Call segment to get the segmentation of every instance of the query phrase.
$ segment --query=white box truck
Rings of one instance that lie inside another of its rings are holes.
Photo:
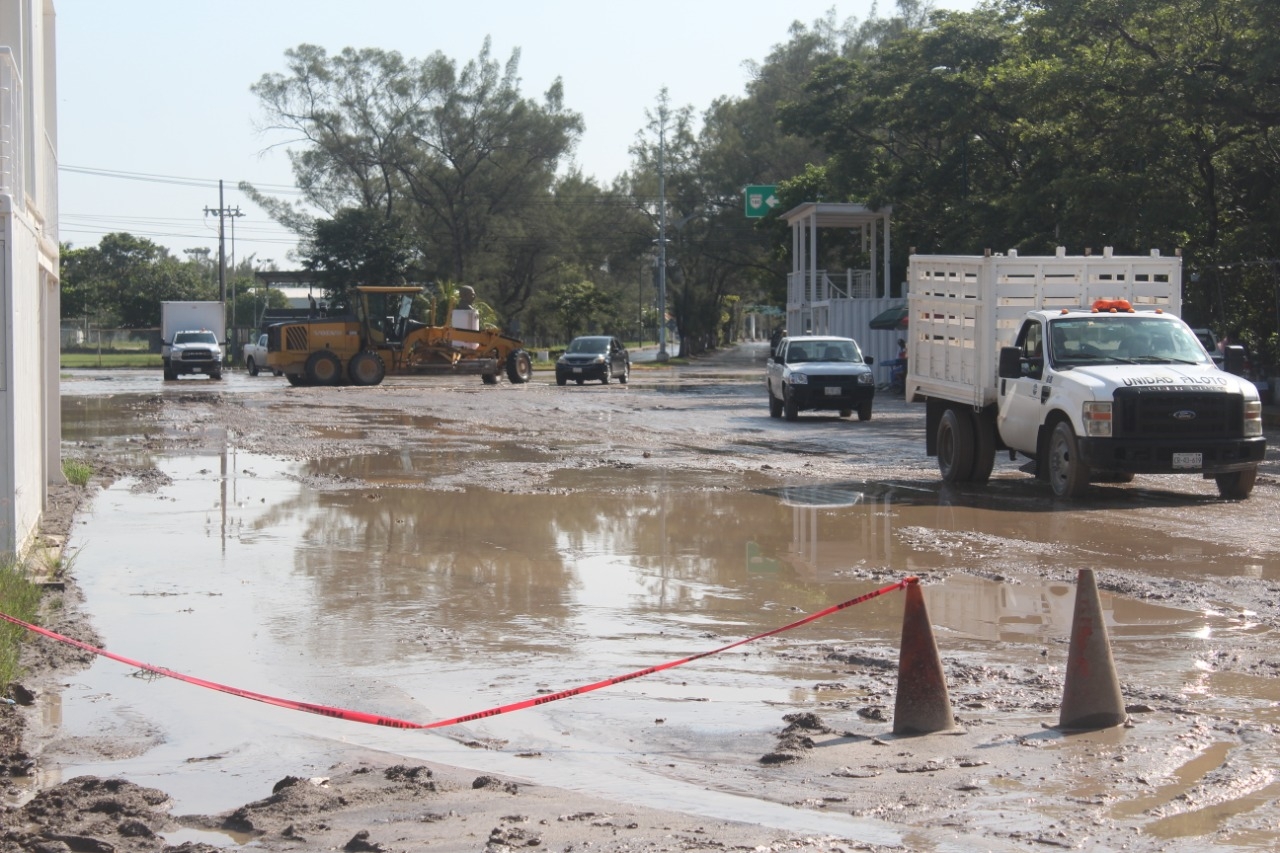
[[[204,374],[215,380],[222,378],[226,332],[224,306],[222,302],[164,301],[161,305],[161,338],[164,381],[172,381],[185,374]]]
[[[1061,248],[1054,257],[913,255],[909,262],[907,400],[926,403],[926,453],[937,458],[944,481],[986,483],[999,450],[1031,459],[1030,469],[1060,497],[1080,497],[1093,481],[1128,482],[1137,474],[1194,474],[1214,479],[1222,498],[1248,498],[1266,449],[1257,386],[1230,371],[1243,361],[1243,351],[1234,347],[1221,370],[1181,318],[1181,257],[1116,255],[1108,248],[1100,255],[1067,256]]]

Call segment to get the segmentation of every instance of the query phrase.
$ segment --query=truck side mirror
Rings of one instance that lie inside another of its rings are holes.
[[[864,362],[868,365],[873,365],[875,360],[873,356],[864,356]]]
[[[1022,377],[1021,356],[1021,349],[1013,345],[1000,348],[998,366],[998,377],[1004,379],[1016,379]]]
[[[1242,375],[1244,371],[1244,366],[1245,356],[1244,347],[1240,345],[1229,345],[1224,348],[1223,370],[1236,375]]]

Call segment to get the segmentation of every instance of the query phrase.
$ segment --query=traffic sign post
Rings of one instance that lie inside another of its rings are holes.
[[[780,202],[776,195],[777,185],[756,185],[746,187],[745,192],[745,215],[749,218],[761,218],[767,215]]]

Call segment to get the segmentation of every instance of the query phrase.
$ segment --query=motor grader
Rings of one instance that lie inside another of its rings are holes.
[[[267,368],[284,375],[292,385],[378,385],[388,375],[439,374],[480,374],[485,384],[495,384],[504,369],[511,383],[526,383],[532,375],[532,360],[521,341],[504,335],[499,330],[461,327],[451,318],[438,327],[409,318],[414,298],[423,292],[419,287],[363,285],[349,289],[349,305],[328,315],[281,322],[268,327]]]

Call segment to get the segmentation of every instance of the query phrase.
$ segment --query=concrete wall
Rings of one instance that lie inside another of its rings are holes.
[[[50,483],[60,481],[60,405],[58,388],[59,266],[57,211],[56,103],[53,0],[0,0],[0,552],[23,553],[39,525]]]

